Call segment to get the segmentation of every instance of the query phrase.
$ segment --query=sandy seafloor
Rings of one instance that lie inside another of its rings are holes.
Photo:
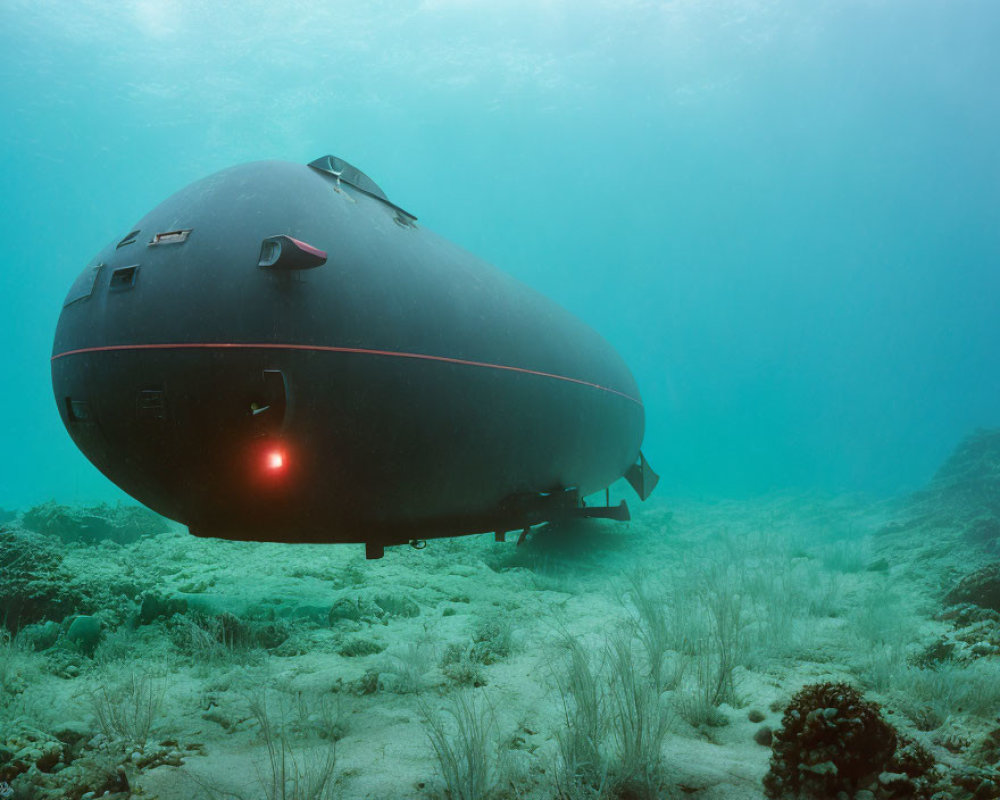
[[[650,681],[651,665],[643,637],[651,628],[636,604],[642,598],[663,623],[662,661],[651,713],[666,720],[654,797],[761,798],[771,753],[764,728],[777,729],[791,696],[806,683],[846,681],[882,705],[886,720],[925,747],[939,764],[939,797],[996,797],[1000,699],[1000,614],[945,612],[962,577],[998,560],[1000,469],[995,433],[969,439],[924,493],[891,501],[852,496],[778,495],[744,502],[672,497],[666,485],[646,505],[630,499],[634,520],[628,524],[596,523],[562,533],[536,533],[524,544],[494,542],[492,535],[430,541],[425,549],[391,548],[380,561],[365,561],[360,545],[289,545],[198,540],[176,525],[120,543],[108,538],[77,542],[65,531],[28,534],[24,519],[6,522],[3,559],[8,627],[0,652],[0,777],[10,778],[14,797],[88,797],[87,792],[170,800],[283,797],[426,798],[450,796],[428,733],[436,719],[447,742],[458,742],[452,712],[464,706],[478,712],[484,738],[478,766],[483,784],[451,795],[538,798],[600,796],[567,790],[558,737],[576,707],[565,681],[570,652],[584,653],[605,692],[610,725],[598,747],[612,775],[620,748],[613,731],[614,654],[626,647],[638,681]],[[78,612],[97,618],[100,632],[68,634]],[[285,786],[275,786],[267,742],[276,756],[285,755]],[[10,618],[13,592],[25,592],[18,619],[40,612],[33,626]],[[333,767],[323,790],[306,787],[308,778],[325,766]],[[33,553],[56,553],[49,562],[15,556],[25,541]],[[909,796],[876,787],[860,797]],[[714,693],[722,672],[727,691]]]

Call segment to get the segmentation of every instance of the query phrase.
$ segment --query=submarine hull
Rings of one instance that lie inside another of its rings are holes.
[[[553,497],[597,492],[627,473],[639,455],[645,416],[635,381],[618,353],[590,327],[537,292],[428,230],[389,200],[366,175],[329,156],[308,166],[274,161],[237,166],[195,183],[158,206],[88,264],[69,293],[57,326],[52,359],[53,388],[63,421],[79,448],[106,476],[142,503],[202,535],[235,539],[392,544],[418,538],[518,528],[554,517]]]

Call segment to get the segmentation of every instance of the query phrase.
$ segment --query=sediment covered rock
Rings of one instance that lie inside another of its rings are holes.
[[[65,542],[81,542],[94,543],[104,540],[125,544],[133,542],[143,535],[159,534],[168,531],[168,523],[164,518],[143,507],[105,504],[82,508],[63,505],[51,501],[30,509],[23,514],[21,521],[22,526],[34,532],[57,537]]]

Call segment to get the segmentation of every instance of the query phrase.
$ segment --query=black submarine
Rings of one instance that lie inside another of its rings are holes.
[[[644,500],[659,480],[640,452],[645,414],[635,379],[619,355],[599,334],[549,299],[418,224],[416,217],[394,204],[371,178],[341,159],[327,155],[306,165],[271,160],[236,166],[202,179],[170,197],[95,256],[73,283],[60,313],[51,360],[53,387],[61,418],[77,446],[103,474],[144,505],[187,526],[193,535],[240,540],[365,543],[368,557],[381,557],[385,546],[469,533],[521,531],[538,524],[582,517],[630,518],[626,503],[589,505],[584,500],[624,476]]]

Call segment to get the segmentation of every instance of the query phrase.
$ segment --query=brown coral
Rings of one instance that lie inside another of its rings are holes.
[[[842,682],[807,685],[793,697],[783,716],[781,729],[775,732],[770,769],[764,780],[765,794],[771,798],[833,798],[843,791],[852,797],[858,790],[877,788],[880,775],[900,768],[892,761],[899,740],[895,729],[883,719],[879,705],[864,698],[857,690]]]

